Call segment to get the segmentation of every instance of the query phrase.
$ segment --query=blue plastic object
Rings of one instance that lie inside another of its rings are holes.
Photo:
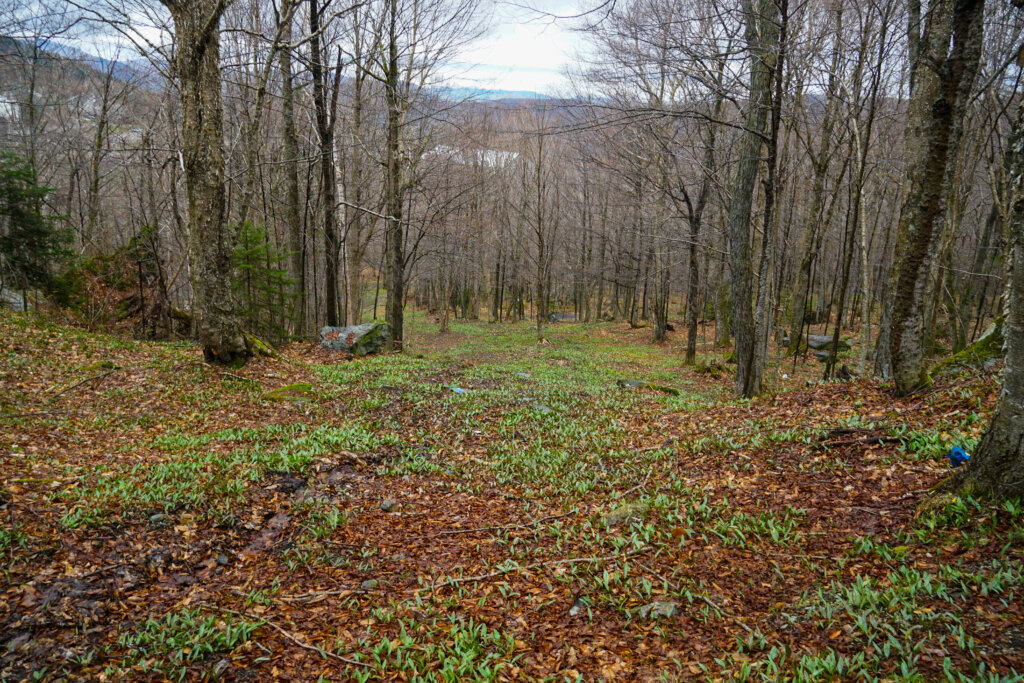
[[[948,457],[953,468],[956,468],[969,461],[970,457],[961,447],[953,447],[949,452]]]

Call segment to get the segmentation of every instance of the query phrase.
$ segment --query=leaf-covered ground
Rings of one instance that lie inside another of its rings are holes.
[[[943,377],[929,394],[898,402],[877,382],[807,383],[819,366],[788,365],[771,373],[772,395],[749,403],[730,399],[728,375],[682,367],[681,338],[653,347],[648,332],[616,324],[551,326],[542,345],[526,325],[457,324],[443,337],[420,321],[407,354],[346,361],[302,344],[233,372],[206,366],[194,345],[129,342],[0,311],[0,680],[766,680],[1020,680],[1024,669],[1024,508],[948,498],[925,505],[929,489],[947,473],[950,444],[974,445],[996,399],[997,377],[987,372]],[[617,378],[678,388],[678,397],[646,386],[619,388]]]

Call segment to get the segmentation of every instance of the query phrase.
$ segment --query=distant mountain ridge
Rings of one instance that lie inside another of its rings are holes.
[[[73,45],[56,41],[47,41],[39,47],[41,57],[47,55],[79,62],[102,73],[112,68],[114,77],[122,80],[140,82],[149,86],[155,86],[160,78],[153,65],[143,58],[123,59],[110,59],[96,55]],[[534,91],[446,86],[439,86],[428,89],[441,97],[453,101],[465,100],[479,102],[537,101],[555,99],[551,96]],[[30,45],[23,39],[0,36],[0,53],[19,51],[23,51]]]
[[[521,100],[534,100],[553,99],[549,96],[533,91],[527,91],[461,87],[445,87],[436,88],[437,93],[451,99],[458,100],[462,99],[482,101]]]

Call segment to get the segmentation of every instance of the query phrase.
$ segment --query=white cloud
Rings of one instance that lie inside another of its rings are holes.
[[[553,95],[567,92],[570,86],[564,75],[565,67],[572,62],[580,44],[580,36],[570,31],[570,21],[547,16],[543,13],[560,16],[577,13],[576,3],[561,0],[552,2],[532,2],[530,6],[537,11],[503,3],[496,8],[491,29],[485,36],[467,47],[460,55],[459,61],[449,65],[445,72],[455,86],[465,87],[538,92]]]

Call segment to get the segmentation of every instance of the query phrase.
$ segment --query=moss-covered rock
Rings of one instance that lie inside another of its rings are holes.
[[[981,367],[988,361],[1001,358],[1003,353],[1004,333],[1003,329],[1005,316],[1001,315],[988,326],[979,339],[969,346],[939,363],[929,373],[933,378],[940,374],[951,372],[961,367]]]
[[[327,326],[323,327],[320,334],[322,347],[330,350],[341,351],[348,351],[358,356],[363,356],[375,353],[381,350],[390,337],[390,328],[387,323],[380,321],[349,327],[335,327]]]

